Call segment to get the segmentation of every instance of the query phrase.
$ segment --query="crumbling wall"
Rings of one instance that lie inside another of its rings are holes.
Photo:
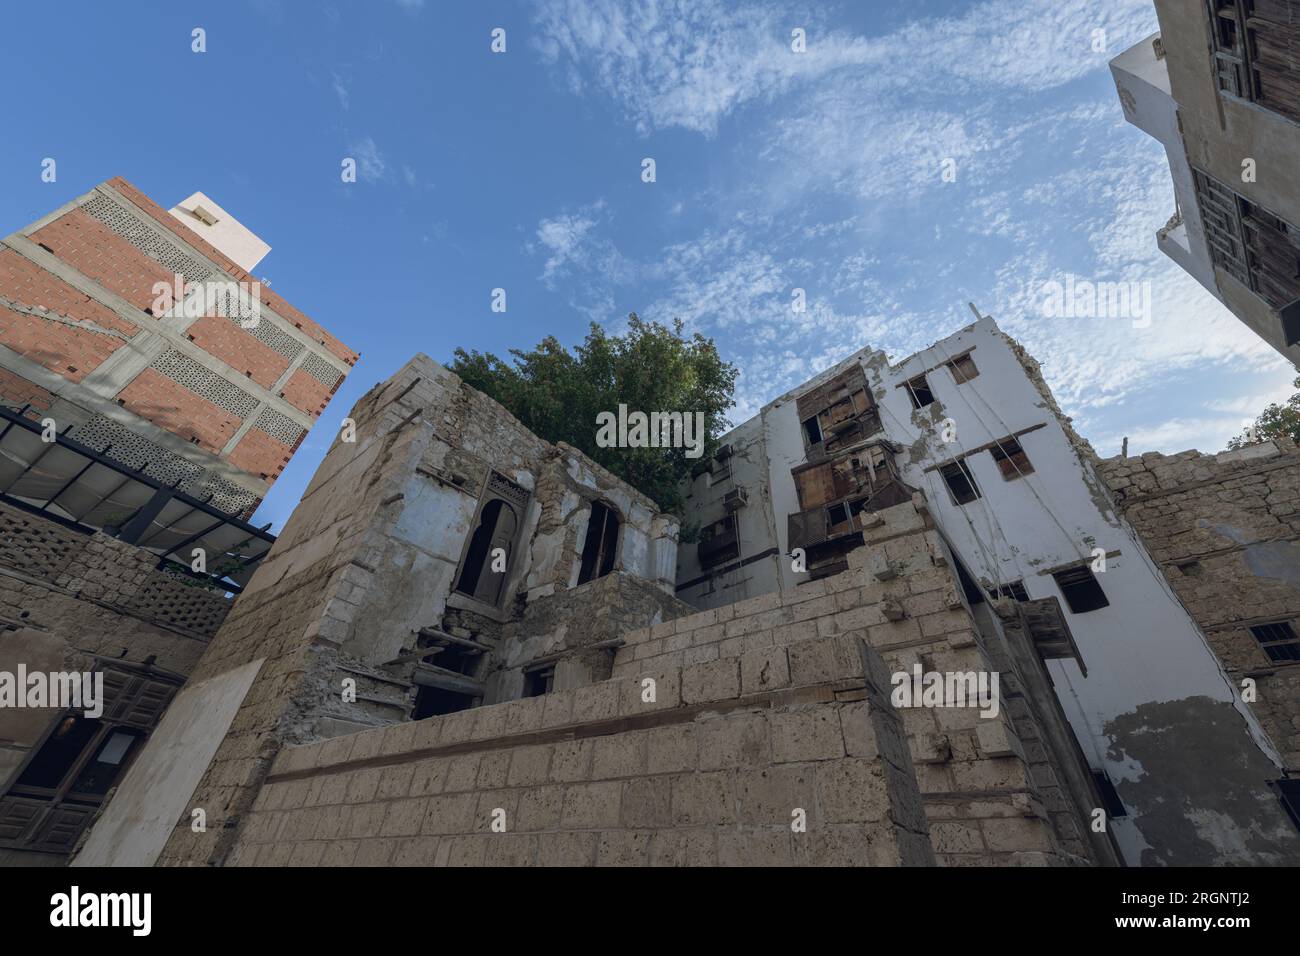
[[[403,388],[421,377],[407,367],[395,379],[371,390],[352,410],[356,441],[337,438],[269,555],[262,562],[191,677],[194,683],[232,672],[248,664],[257,664],[257,673],[222,739],[188,802],[190,808],[204,808],[208,824],[205,832],[194,833],[183,814],[157,861],[162,865],[208,865],[222,861],[273,760],[285,742],[315,739],[319,715],[330,712],[325,702],[339,699],[343,675],[336,667],[343,646],[363,621],[359,614],[388,544],[383,520],[423,449],[419,439],[429,431],[413,427],[421,396]],[[127,776],[148,771],[144,754]]]
[[[375,387],[357,403],[284,530],[200,664],[196,679],[216,676],[259,661],[258,672],[190,802],[208,812],[208,831],[196,835],[182,821],[159,859],[163,864],[217,863],[223,860],[276,754],[285,743],[302,743],[405,717],[421,629],[448,626],[491,640],[516,614],[515,599],[571,586],[577,567],[549,579],[552,590],[530,591],[529,575],[553,545],[535,543],[536,531],[558,513],[564,549],[582,540],[586,520],[578,499],[602,495],[624,504],[623,571],[653,570],[651,538],[676,543],[676,525],[660,522],[654,505],[570,448],[542,443],[495,401],[465,386],[456,375],[420,354],[388,381]],[[518,546],[498,608],[452,593],[481,496],[493,470],[528,494]],[[572,499],[573,508],[561,511],[562,496],[549,496],[538,484],[547,476]],[[356,700],[347,697],[348,685],[356,687]]]
[[[1097,812],[1107,807],[1090,775],[1090,769],[1057,698],[1052,681],[1030,627],[1016,601],[1006,598],[976,605],[975,616],[980,625],[979,642],[999,672],[1003,700],[1020,743],[1029,772],[1061,848],[1076,860],[1093,859],[1100,865],[1120,865],[1121,852],[1108,831],[1113,820],[1105,819],[1106,829],[1096,828]]]
[[[664,523],[656,505],[567,444],[553,446],[535,437],[495,400],[464,385],[456,375],[420,355],[387,386],[389,396],[404,392],[398,404],[420,414],[408,427],[412,436],[409,459],[387,465],[392,487],[375,519],[375,533],[383,543],[368,566],[368,580],[349,595],[358,610],[346,620],[345,652],[374,664],[385,663],[414,646],[414,632],[422,627],[442,627],[449,611],[470,611],[504,624],[521,604],[576,586],[591,502],[603,499],[619,511],[620,529],[617,569],[658,583],[671,594],[671,572],[660,574],[656,561],[666,548],[676,554],[676,523]],[[492,608],[454,590],[472,532],[479,501],[494,471],[527,492],[528,502],[519,518],[521,526],[498,605]]]
[[[243,865],[716,864],[958,865],[1080,862],[1060,849],[1006,713],[984,718],[972,707],[894,707],[891,675],[918,662],[933,670],[989,671],[939,541],[918,506],[907,502],[883,513],[872,543],[854,553],[850,571],[800,587],[627,632],[610,681],[283,750],[229,861]]]
[[[584,584],[525,604],[519,620],[506,625],[496,670],[488,677],[488,703],[520,697],[524,667],[548,661],[555,663],[554,690],[565,690],[603,681],[611,675],[616,645],[628,631],[693,613],[694,609],[650,582],[618,571]]]
[[[1098,466],[1120,509],[1140,535],[1239,691],[1245,678],[1255,681],[1255,699],[1246,701],[1292,773],[1300,769],[1300,664],[1270,659],[1249,629],[1254,624],[1291,620],[1300,629],[1300,450],[1289,443],[1266,442],[1214,456],[1193,451],[1167,456],[1150,452],[1139,457],[1105,459]]]

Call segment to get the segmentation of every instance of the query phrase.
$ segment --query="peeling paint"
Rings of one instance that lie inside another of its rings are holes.
[[[1115,788],[1149,846],[1142,854],[1141,865],[1253,864],[1300,865],[1300,841],[1275,798],[1262,782],[1277,776],[1277,770],[1256,747],[1242,747],[1241,718],[1231,703],[1206,697],[1193,697],[1180,700],[1147,703],[1106,723],[1105,730],[1112,742],[1108,753],[1109,767],[1128,769]],[[1186,727],[1197,727],[1195,736],[1184,733]]]

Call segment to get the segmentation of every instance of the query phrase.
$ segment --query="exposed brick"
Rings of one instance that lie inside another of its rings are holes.
[[[126,408],[145,419],[188,440],[198,439],[197,444],[209,451],[219,452],[240,425],[241,420],[151,368],[146,368],[118,393],[117,397]]]
[[[274,481],[282,472],[292,456],[292,449],[260,429],[255,427],[249,429],[235,446],[228,457],[230,463],[252,474],[263,476],[269,481]]]
[[[220,359],[264,388],[270,389],[289,366],[289,359],[276,352],[229,318],[218,316],[203,316],[193,321],[186,330],[188,336],[199,348]]]
[[[141,252],[106,226],[80,209],[73,209],[29,236],[32,241],[45,246],[61,260],[143,311],[150,308],[158,297],[152,290],[157,283],[173,286],[175,275]]]

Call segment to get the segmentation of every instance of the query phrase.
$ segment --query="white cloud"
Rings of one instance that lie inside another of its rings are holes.
[[[542,274],[543,280],[550,284],[568,265],[585,263],[588,254],[582,243],[596,224],[595,219],[583,215],[562,214],[550,219],[541,219],[536,230],[536,238],[548,255]]]
[[[1212,453],[1222,450],[1230,438],[1242,432],[1242,421],[1237,417],[1219,416],[1195,418],[1174,418],[1149,426],[1138,426],[1121,433],[1110,433],[1091,440],[1094,447],[1102,458],[1120,454],[1123,438],[1128,437],[1128,454],[1132,456],[1152,451],[1168,454],[1194,449]]]
[[[721,119],[745,104],[770,98],[845,70],[878,90],[907,91],[919,83],[952,94],[983,88],[1042,90],[1105,67],[1108,59],[1152,29],[1154,13],[1148,0],[1116,0],[1063,3],[1057,0],[990,0],[959,16],[912,21],[889,36],[857,37],[830,25],[823,12],[748,4],[737,6],[714,0],[669,0],[653,4],[627,5],[611,0],[544,0],[538,8],[536,44],[546,62],[563,66],[571,89],[578,93],[593,88],[619,102],[641,132],[675,125],[706,134],[714,134]],[[807,52],[793,52],[790,33],[797,26],[807,30]],[[1096,30],[1105,31],[1106,52],[1093,51]]]
[[[546,0],[538,7],[536,44],[546,62],[562,66],[574,93],[593,89],[618,101],[641,132],[673,125],[711,135],[722,118],[746,104],[766,100],[845,69],[887,76],[900,65],[888,38],[863,38],[823,25],[824,14],[811,8],[798,11],[754,4],[736,5],[714,0],[670,0],[654,4],[628,5],[609,0]],[[792,50],[792,30],[797,26],[807,31],[806,52]]]
[[[367,136],[353,142],[349,148],[350,155],[356,160],[358,169],[358,179],[370,182],[377,182],[385,180],[389,174],[389,167],[385,157],[378,147],[372,137]]]
[[[343,77],[338,72],[331,72],[331,83],[333,91],[338,99],[341,107],[345,111],[349,109],[349,90]]]
[[[614,289],[635,282],[638,266],[623,255],[613,242],[601,231],[610,225],[610,214],[605,201],[599,200],[572,212],[565,211],[539,221],[531,239],[524,243],[525,252],[544,258],[540,279],[547,288],[564,294],[570,305],[594,322],[616,321]]]
[[[538,16],[543,57],[563,70],[574,92],[611,98],[642,133],[674,126],[714,137],[724,119],[760,102],[711,146],[711,161],[728,182],[682,216],[680,204],[662,218],[671,238],[633,263],[618,253],[610,233],[611,213],[572,212],[544,221],[537,238],[547,285],[563,284],[594,317],[632,295],[647,319],[683,318],[690,328],[716,336],[725,355],[741,366],[735,420],[865,344],[898,360],[970,323],[965,303],[970,297],[1038,357],[1057,398],[1083,431],[1143,449],[1220,448],[1262,404],[1250,405],[1263,389],[1282,390],[1290,371],[1277,355],[1156,248],[1154,234],[1175,208],[1163,148],[1126,124],[1104,72],[1108,60],[1157,26],[1149,0],[987,0],[956,16],[911,21],[884,36],[858,37],[819,19],[755,5],[667,2],[630,9],[608,1],[547,0]],[[1087,281],[1142,282],[1152,295],[1149,328],[1125,319],[1048,319],[1041,310],[1041,284],[1070,274]],[[1221,387],[1240,390],[1232,407],[1210,408],[1188,383],[1211,372]],[[791,54],[787,38],[792,24],[808,26],[809,53]],[[807,290],[807,311],[790,312],[792,288]],[[957,183],[940,181],[941,162],[956,160]],[[1091,48],[1096,29],[1107,34],[1104,54]],[[1058,88],[1091,75],[1077,96]]]
[[[1273,404],[1284,405],[1296,391],[1289,370],[1285,370],[1285,380],[1278,383],[1276,387],[1267,392],[1210,400],[1202,404],[1206,410],[1234,414],[1240,416],[1242,421],[1253,420],[1268,407]]]

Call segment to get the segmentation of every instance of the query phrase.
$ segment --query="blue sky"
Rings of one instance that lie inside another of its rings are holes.
[[[258,513],[279,527],[291,511],[351,403],[419,350],[445,362],[457,346],[502,354],[552,334],[573,345],[592,320],[618,329],[628,312],[705,332],[742,371],[733,422],[856,349],[872,344],[899,359],[971,322],[970,299],[1030,349],[1074,424],[1106,456],[1128,435],[1131,451],[1216,450],[1267,402],[1286,398],[1294,371],[1155,249],[1154,233],[1175,209],[1162,147],[1124,122],[1106,62],[1158,27],[1150,0],[991,0],[911,3],[487,2],[229,0],[221,2],[11,4],[0,44],[11,81],[4,86],[5,147],[0,153],[0,230],[13,231],[111,176],[123,175],[165,206],[202,189],[273,246],[256,273],[364,356]],[[1150,282],[1153,321],[1045,318],[1040,307],[1042,283],[1071,274],[1090,281]],[[58,160],[58,182],[40,182],[43,158]],[[340,162],[358,160],[359,182],[341,182]],[[507,289],[508,312],[489,311],[494,287]],[[191,52],[192,28],[207,30],[207,53]],[[506,29],[506,53],[489,51],[493,28]],[[807,312],[790,312],[793,288],[806,289]],[[806,30],[807,52],[791,52],[793,28]],[[655,159],[656,182],[641,181],[643,158]],[[1106,52],[1093,52],[1094,30],[1105,30]],[[954,160],[955,182],[942,179],[943,160]]]

